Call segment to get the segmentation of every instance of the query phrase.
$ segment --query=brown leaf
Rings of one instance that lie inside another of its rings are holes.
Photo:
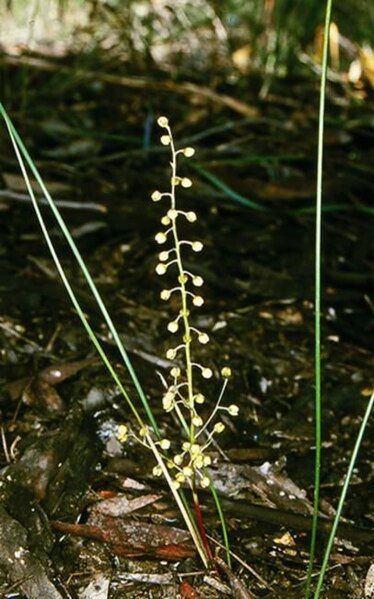
[[[120,519],[96,514],[97,525],[85,524],[73,524],[57,521],[51,521],[52,528],[64,533],[90,538],[106,542],[115,555],[130,557],[156,557],[161,559],[176,560],[195,556],[195,549],[191,544],[189,532],[183,530],[163,525],[158,525],[141,522],[126,522]]]
[[[182,599],[199,599],[199,596],[195,589],[186,581],[184,581],[180,584],[179,588],[179,592]]]
[[[69,362],[55,363],[45,368],[40,372],[38,376],[45,381],[51,385],[55,385],[73,376],[83,369],[98,362],[98,358],[89,358],[84,360]]]
[[[245,587],[241,581],[236,577],[232,571],[222,559],[217,556],[214,561],[220,571],[224,573],[228,580],[231,588],[234,599],[254,599],[255,596],[247,589]]]

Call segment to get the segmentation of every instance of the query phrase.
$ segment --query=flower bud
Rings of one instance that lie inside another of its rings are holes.
[[[208,466],[210,465],[212,461],[210,456],[204,456],[203,461],[204,466]]]
[[[163,226],[168,226],[170,223],[171,222],[168,216],[167,217],[166,215],[161,218],[161,224],[165,225]]]
[[[191,445],[189,442],[185,442],[182,444],[182,448],[184,451],[188,451],[190,449]]]
[[[198,341],[202,344],[207,344],[209,341],[209,336],[205,333],[200,333],[198,336]]]
[[[208,488],[210,485],[210,479],[208,477],[204,477],[200,480],[200,484],[202,488]]]
[[[203,368],[202,373],[203,378],[208,379],[210,379],[213,375],[213,373],[211,369],[209,368]]]
[[[177,217],[178,213],[176,209],[171,208],[171,209],[168,210],[167,215],[171,220],[173,220]]]
[[[200,404],[204,403],[205,399],[204,395],[200,393],[199,393],[194,396],[194,401],[199,404]]]
[[[192,182],[189,178],[185,177],[183,179],[182,177],[181,183],[182,187],[186,188],[190,188],[192,186]]]
[[[233,404],[228,407],[228,411],[231,416],[237,416],[239,413],[239,407],[237,405]]]
[[[225,378],[227,378],[231,377],[232,373],[231,368],[226,366],[221,369],[221,376]]]
[[[170,372],[171,376],[175,378],[178,378],[180,376],[181,372],[179,367],[173,367]]]
[[[162,198],[162,194],[157,190],[156,190],[152,193],[151,198],[154,202],[160,201],[159,200]]]
[[[171,295],[170,291],[165,289],[163,290],[162,290],[160,294],[160,298],[165,301],[169,300]]]
[[[182,152],[187,158],[192,157],[195,153],[195,149],[192,147],[187,147],[183,149]]]
[[[161,143],[161,144],[166,146],[170,144],[171,140],[171,139],[169,135],[162,135],[160,139]]]
[[[172,360],[176,357],[176,350],[174,349],[168,349],[166,353],[166,358]]]
[[[181,465],[183,462],[183,456],[180,454],[178,454],[174,456],[174,463],[177,465]]]
[[[167,450],[169,449],[171,445],[170,440],[166,439],[162,439],[160,442],[160,446],[163,450]]]
[[[152,471],[153,475],[158,477],[162,475],[162,468],[158,465],[154,467]]]
[[[176,333],[178,331],[179,327],[178,322],[174,321],[173,321],[169,323],[167,327],[168,331],[172,333]]]
[[[202,277],[198,276],[194,276],[192,280],[193,285],[197,287],[201,287],[203,285],[204,281]]]
[[[169,252],[168,251],[164,251],[159,253],[158,257],[161,262],[163,262],[167,261],[169,256]]]
[[[194,426],[198,427],[202,426],[203,422],[200,416],[196,415],[192,418],[192,422]]]
[[[191,467],[189,466],[185,466],[183,469],[183,474],[187,477],[191,477],[193,475],[193,471]]]
[[[167,269],[165,264],[161,263],[160,263],[156,266],[155,270],[158,275],[162,275],[166,273]]]
[[[200,252],[203,248],[203,244],[199,241],[194,241],[191,246],[194,252]]]
[[[155,241],[159,244],[162,244],[166,242],[167,240],[167,238],[165,234],[166,233],[160,232],[158,233],[157,233],[155,237]]]
[[[197,216],[195,212],[191,211],[190,211],[185,214],[187,220],[192,223],[196,221],[197,220]]]
[[[123,425],[119,425],[118,428],[117,437],[120,442],[123,443],[127,440],[128,436],[128,430],[127,426]]]
[[[161,116],[157,119],[157,123],[160,127],[164,128],[168,126],[169,122],[166,116]]]
[[[200,296],[195,296],[192,301],[192,302],[195,306],[200,307],[204,304],[204,299]]]
[[[215,433],[220,433],[224,431],[225,427],[225,426],[222,422],[218,422],[214,425],[214,429],[213,429]]]
[[[181,483],[185,482],[185,475],[181,472],[180,472],[176,474],[175,480],[179,483],[181,484]]]

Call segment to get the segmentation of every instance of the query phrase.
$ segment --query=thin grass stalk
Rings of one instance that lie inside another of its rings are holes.
[[[320,571],[316,588],[314,595],[314,599],[318,599],[323,585],[324,578],[327,568],[329,559],[344,505],[348,489],[364,434],[374,403],[374,392],[370,398],[356,440],[344,482],[336,512],[332,528],[330,532],[327,544],[325,549],[322,566]]]
[[[0,102],[0,113],[3,117],[6,123],[8,130],[12,137],[13,145],[15,141],[19,149],[40,187],[54,215],[73,254],[76,259],[81,270],[105,320],[125,364],[154,431],[159,435],[159,430],[148,401],[122,342],[98,290],[72,237],[63,219],[53,201],[35,165],[2,104]]]
[[[322,211],[323,171],[324,129],[327,68],[328,64],[329,32],[332,7],[332,0],[327,0],[326,5],[323,52],[320,88],[318,138],[317,171],[316,198],[315,250],[315,459],[313,512],[309,560],[307,574],[305,597],[309,599],[311,592],[311,583],[315,554],[317,535],[319,503],[320,487],[321,453],[321,405],[322,401],[321,392],[321,233]]]
[[[64,270],[56,252],[41,213],[30,182],[20,151],[18,145],[18,141],[14,135],[14,129],[10,120],[0,103],[0,111],[3,116],[7,126],[12,144],[34,208],[39,224],[60,276],[76,311],[88,335],[116,384],[125,398],[140,427],[144,427],[145,425],[135,406],[126,391],[89,323],[67,278]],[[186,508],[178,492],[174,486],[164,462],[155,444],[149,435],[147,435],[147,441],[162,471],[193,540],[204,566],[207,567],[208,563],[203,544],[191,517],[191,513]]]

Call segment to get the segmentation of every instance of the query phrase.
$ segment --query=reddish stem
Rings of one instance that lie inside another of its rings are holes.
[[[200,505],[197,495],[193,492],[194,501],[194,505],[197,524],[202,541],[206,554],[209,560],[213,560],[213,556],[208,540],[204,523]]]

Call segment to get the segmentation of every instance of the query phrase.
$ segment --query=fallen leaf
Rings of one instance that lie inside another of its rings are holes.
[[[151,494],[145,495],[131,499],[129,499],[123,494],[117,494],[116,496],[100,501],[93,507],[92,512],[94,512],[114,517],[118,517],[126,515],[134,511],[136,511],[144,507],[153,503],[162,497],[162,495]]]

